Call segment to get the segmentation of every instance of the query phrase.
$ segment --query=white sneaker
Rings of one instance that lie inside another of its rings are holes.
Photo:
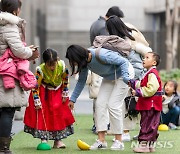
[[[122,136],[122,141],[125,142],[129,142],[131,140],[130,135],[129,133],[123,133]]]
[[[138,135],[134,135],[136,136],[133,136],[133,140],[138,140]]]
[[[107,142],[102,142],[97,139],[95,143],[91,146],[90,145],[90,150],[104,149],[108,148],[107,147]]]
[[[124,143],[120,142],[119,140],[115,140],[111,147],[111,150],[124,150]]]
[[[123,133],[122,136],[122,140],[123,142],[127,142],[131,141],[130,134],[128,133]],[[114,143],[116,139],[114,138],[112,140]]]

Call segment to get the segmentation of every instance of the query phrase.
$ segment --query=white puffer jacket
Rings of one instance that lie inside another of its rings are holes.
[[[5,12],[1,12],[0,15],[0,56],[5,52],[6,48],[8,48],[9,47],[15,56],[23,59],[27,59],[32,56],[32,50],[28,47],[24,47],[23,42],[25,42],[25,21],[22,19],[9,13]],[[19,82],[16,82],[16,87],[13,89],[7,89],[9,90],[4,89],[3,82],[2,83],[2,78],[0,75],[0,108],[5,107],[19,107],[26,106],[28,101],[28,97],[29,93],[25,91],[22,90],[19,85]]]

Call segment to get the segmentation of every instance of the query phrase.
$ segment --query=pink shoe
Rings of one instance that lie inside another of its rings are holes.
[[[139,147],[135,147],[133,150],[134,152],[139,153],[149,153],[150,151],[149,143],[146,141],[141,141],[138,146]]]
[[[137,147],[133,149],[134,152],[139,153],[149,153],[150,151],[149,147],[144,147],[140,146],[142,147]]]
[[[150,152],[155,152],[155,148],[149,148]]]
[[[54,148],[66,148],[66,145],[60,140],[58,141],[54,141],[53,149]]]

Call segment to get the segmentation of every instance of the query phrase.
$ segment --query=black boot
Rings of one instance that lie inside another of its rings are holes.
[[[9,150],[11,141],[12,140],[11,137],[0,137],[0,154],[11,154],[13,153]]]

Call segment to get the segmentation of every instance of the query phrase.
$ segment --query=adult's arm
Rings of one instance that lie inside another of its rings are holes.
[[[29,47],[25,47],[22,41],[21,40],[18,27],[17,25],[12,25],[8,27],[6,26],[3,31],[4,31],[3,36],[3,37],[7,43],[7,44],[10,48],[14,55],[19,58],[26,59],[30,58],[33,54],[33,52],[31,48]]]
[[[83,68],[79,74],[79,78],[74,89],[72,94],[70,98],[70,101],[74,102],[74,104],[81,93],[86,83],[87,76],[88,72],[88,70],[89,69],[85,68],[84,69]]]
[[[129,61],[125,58],[121,56],[121,55],[116,52],[109,50],[109,51],[105,53],[105,55],[102,55],[103,53],[100,52],[100,56],[101,54],[100,59],[103,61],[107,64],[110,64],[115,66],[116,67],[120,67],[121,71],[121,77],[122,77],[124,82],[127,84],[129,83],[127,82],[131,79],[129,69],[129,65],[130,65]],[[101,57],[102,56],[102,59]]]

